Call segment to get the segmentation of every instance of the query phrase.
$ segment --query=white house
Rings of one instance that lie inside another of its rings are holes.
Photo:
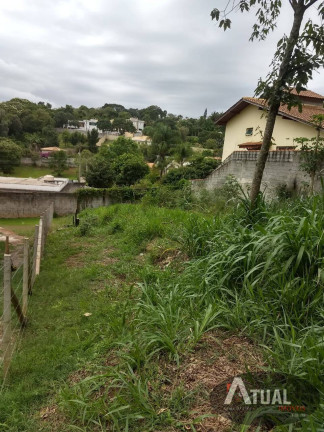
[[[143,120],[139,120],[138,118],[130,118],[129,120],[132,122],[134,127],[135,127],[137,132],[142,132],[144,128],[145,125]]]
[[[92,130],[94,129],[98,129],[99,134],[104,132],[96,127],[99,120],[95,119],[91,119],[89,120],[84,120],[78,121],[78,126],[71,125],[69,120],[68,125],[64,125],[64,127],[71,129],[75,129],[81,131],[87,132]],[[138,118],[130,118],[129,121],[131,121],[136,130],[136,132],[141,134],[144,128],[145,124],[143,120],[139,120]],[[113,123],[113,120],[111,120],[111,123]]]
[[[90,131],[94,129],[98,129],[98,132],[101,133],[102,131],[97,128],[97,124],[98,120],[96,119],[92,119],[88,120],[85,120],[79,121],[79,125],[78,129],[86,132]]]

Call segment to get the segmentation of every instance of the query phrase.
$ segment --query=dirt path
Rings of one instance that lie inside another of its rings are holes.
[[[23,243],[24,237],[17,234],[12,231],[2,227],[0,227],[0,241],[1,241],[5,242],[6,238],[6,236],[9,236],[9,242],[12,247],[10,249],[12,257],[12,260],[13,266],[18,267],[22,264],[23,260]]]
[[[9,230],[0,226],[0,241],[5,241],[7,235],[9,238],[10,244],[22,244],[23,242],[24,237],[17,234],[12,231]]]

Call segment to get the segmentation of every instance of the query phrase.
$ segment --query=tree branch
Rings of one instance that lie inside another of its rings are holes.
[[[311,0],[309,4],[305,5],[305,9],[307,9],[312,6],[312,5],[318,1],[319,0]]]

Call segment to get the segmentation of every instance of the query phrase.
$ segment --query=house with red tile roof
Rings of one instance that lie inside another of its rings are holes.
[[[249,97],[244,97],[231,107],[218,119],[217,124],[226,126],[222,159],[223,161],[235,151],[258,151],[261,147],[263,134],[266,122],[267,104],[264,99]],[[313,115],[324,114],[324,96],[309,90],[299,92],[299,97],[302,103],[302,112],[296,107],[288,109],[287,105],[281,105],[278,114],[273,134],[273,144],[270,150],[280,151],[285,150],[298,150],[298,146],[294,139],[301,137],[313,138],[318,133],[313,123]],[[324,136],[324,128],[322,128],[320,133]],[[290,93],[297,94],[294,88]]]

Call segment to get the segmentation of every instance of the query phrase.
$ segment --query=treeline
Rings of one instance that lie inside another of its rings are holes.
[[[155,163],[160,172],[160,176],[165,173],[167,167],[174,158],[181,166],[190,159],[220,156],[222,151],[224,132],[223,128],[215,125],[215,120],[222,114],[213,112],[209,117],[206,110],[200,118],[185,118],[181,115],[174,115],[155,105],[143,109],[127,108],[118,104],[106,104],[99,108],[90,108],[84,105],[75,108],[71,105],[54,109],[50,104],[42,102],[34,103],[24,99],[16,98],[0,104],[0,160],[0,171],[8,173],[12,172],[12,167],[18,163],[20,156],[27,156],[37,160],[41,147],[60,147],[64,149],[71,149],[67,152],[72,155],[86,150],[97,154],[98,131],[96,129],[85,135],[77,131],[59,131],[63,126],[68,124],[77,126],[80,120],[88,120],[93,118],[98,120],[98,128],[104,130],[115,130],[122,135],[126,132],[135,132],[135,128],[129,119],[134,116],[145,122],[144,135],[148,135],[151,145],[137,146],[145,161]],[[215,165],[215,161],[208,160],[208,165]],[[9,154],[15,154],[15,158],[11,158]],[[198,149],[200,154],[194,153]]]
[[[128,120],[132,117],[136,117],[144,121],[146,126],[144,133],[151,136],[153,127],[159,124],[163,124],[173,129],[179,129],[182,135],[186,135],[192,144],[198,143],[209,148],[215,149],[222,145],[223,133],[223,128],[215,125],[215,120],[222,114],[213,112],[208,118],[206,111],[200,118],[185,118],[181,115],[174,115],[155,105],[142,109],[128,108],[118,104],[105,104],[99,108],[90,108],[84,105],[75,108],[71,105],[53,109],[50,104],[42,102],[34,103],[24,99],[15,98],[0,104],[0,137],[11,137],[27,143],[32,142],[37,144],[58,145],[58,136],[55,129],[61,128],[68,123],[77,125],[79,121],[94,118],[99,121],[99,129],[107,130],[112,127],[122,133],[126,131],[133,132],[135,127]]]

